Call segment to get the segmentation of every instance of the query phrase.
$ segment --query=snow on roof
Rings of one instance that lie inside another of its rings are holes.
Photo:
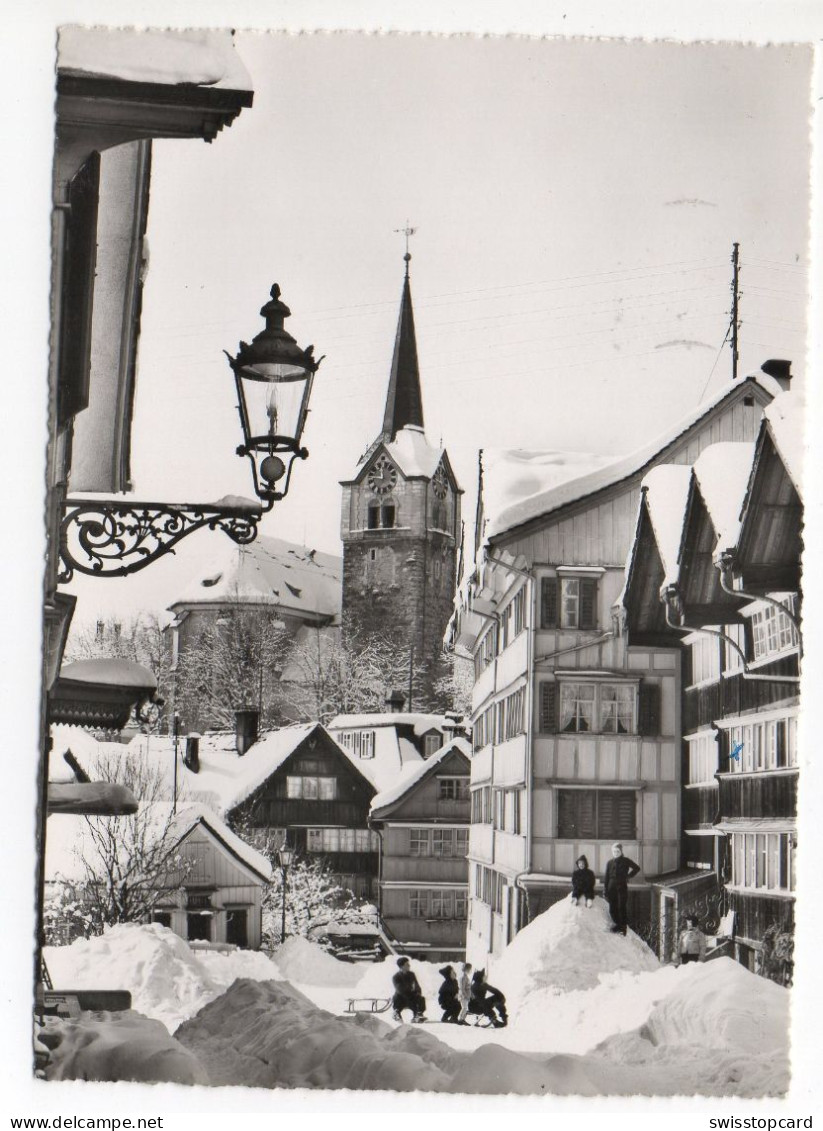
[[[766,408],[764,412],[768,428],[778,452],[795,487],[802,498],[803,492],[803,472],[806,449],[805,432],[805,401],[797,392],[788,391],[780,394]]]
[[[458,751],[467,757],[471,757],[471,746],[465,738],[457,736],[428,759],[415,764],[410,764],[404,767],[400,775],[392,785],[376,794],[371,803],[371,811],[374,815],[378,810],[394,803],[405,795],[431,771],[453,752]]]
[[[243,757],[237,754],[234,733],[221,733],[202,735],[199,740],[199,770],[196,774],[182,763],[186,739],[178,739],[177,782],[182,803],[203,802],[223,818],[244,801],[278,769],[319,723],[309,723],[283,728],[269,733],[249,748]],[[165,776],[167,791],[172,789],[175,763],[173,738],[166,736],[151,736],[137,735],[125,749],[128,757],[140,756]]]
[[[141,829],[154,830],[159,838],[166,830],[170,847],[180,842],[201,822],[241,861],[265,880],[270,880],[272,873],[271,865],[267,858],[243,841],[208,807],[201,803],[189,803],[170,818],[170,802],[142,805],[140,809]],[[95,843],[87,821],[61,815],[55,815],[48,818],[46,844],[46,876],[49,882],[59,878],[75,882],[82,881],[87,873],[81,859],[85,854],[91,861],[96,858]]]
[[[557,488],[564,483],[581,478],[614,461],[614,456],[570,451],[483,450],[483,512],[487,519],[486,532],[489,536],[507,527],[500,524],[511,509],[528,506],[531,500]]]
[[[591,495],[642,471],[647,464],[728,396],[748,386],[756,385],[774,397],[779,393],[780,387],[774,379],[764,374],[760,373],[723,387],[715,395],[686,414],[669,430],[641,448],[626,456],[548,489],[539,491],[508,506],[499,513],[494,514],[486,507],[486,513],[489,519],[486,534],[490,536],[501,533]]]
[[[664,585],[676,583],[678,571],[678,559],[692,470],[688,465],[663,464],[654,468],[642,479],[642,486],[645,491],[646,504],[664,570]]]
[[[717,534],[716,551],[720,551],[737,545],[740,529],[740,515],[750,476],[755,446],[753,442],[721,442],[708,446],[696,460],[693,468],[695,478]]]
[[[260,537],[248,546],[231,547],[205,566],[169,607],[175,609],[192,605],[234,603],[272,603],[284,611],[331,617],[339,617],[342,600],[342,558],[270,537]]]
[[[48,780],[54,782],[69,782],[75,780],[74,773],[66,762],[63,756],[66,751],[71,751],[83,769],[88,772],[92,763],[100,756],[100,744],[87,732],[78,726],[56,725],[51,728],[52,745],[49,755]]]
[[[121,658],[108,657],[76,661],[62,666],[59,678],[84,683],[124,687],[156,689],[157,683],[155,676],[148,668],[132,660]]]
[[[397,726],[398,721],[416,719],[415,733],[421,734],[444,722],[440,716],[394,715],[339,715],[328,725],[328,729],[349,760],[378,792],[391,786],[408,765],[417,765],[423,761],[422,757],[410,741],[398,735]],[[372,730],[374,734],[373,757],[363,757],[346,745],[345,736],[352,731]],[[429,720],[428,726],[419,720]]]
[[[272,876],[272,865],[268,858],[245,842],[223,821],[209,808],[201,803],[192,803],[176,814],[173,825],[173,834],[181,839],[186,835],[199,823],[203,823],[246,865],[266,880],[270,880]]]
[[[205,86],[233,90],[253,90],[252,80],[234,47],[232,33],[227,30],[124,30],[96,27],[66,26],[59,30],[57,66],[59,73],[146,83]]]
[[[356,729],[404,726],[413,725],[415,736],[420,736],[434,729],[442,731],[449,720],[444,715],[429,713],[384,712],[384,713],[342,714],[335,717],[328,725],[328,729]]]
[[[406,477],[421,476],[432,478],[443,456],[443,448],[430,445],[423,430],[413,426],[408,426],[397,431],[394,441],[385,443],[386,450]]]

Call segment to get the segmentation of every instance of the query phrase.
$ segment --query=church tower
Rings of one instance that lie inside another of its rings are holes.
[[[343,543],[343,632],[349,643],[376,634],[389,638],[408,653],[410,664],[425,669],[423,695],[433,702],[433,684],[446,626],[452,614],[461,523],[460,490],[444,449],[430,444],[425,434],[407,251],[400,310],[382,429],[361,458],[352,478],[343,481],[341,535]],[[419,710],[423,703],[412,703]]]

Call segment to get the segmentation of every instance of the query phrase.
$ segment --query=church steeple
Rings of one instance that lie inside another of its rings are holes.
[[[422,400],[409,275],[409,262],[411,257],[407,250],[405,256],[406,268],[384,417],[380,440],[391,443],[399,430],[407,426],[424,427]]]

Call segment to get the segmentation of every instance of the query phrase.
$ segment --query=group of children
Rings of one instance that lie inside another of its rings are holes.
[[[468,1024],[466,1019],[469,1014],[477,1015],[485,1019],[487,1026],[505,1027],[508,1021],[504,994],[486,981],[484,969],[473,972],[471,964],[463,963],[458,974],[452,965],[444,966],[439,972],[443,980],[438,993],[438,1002],[442,1011],[442,1022],[464,1025]],[[412,1011],[412,1023],[419,1023],[425,1021],[426,1002],[417,979],[410,966],[410,959],[403,957],[397,961],[398,970],[393,977],[394,994],[392,999],[393,1019],[401,1022],[403,1011],[408,1009]]]
[[[442,1022],[466,1025],[469,1013],[483,1017],[489,1026],[504,1027],[508,1021],[504,994],[486,981],[484,969],[472,973],[471,964],[462,963],[459,974],[451,965],[444,966],[439,972],[443,980],[438,993],[438,1002],[443,1012]],[[613,924],[611,931],[627,935],[628,882],[640,871],[639,865],[624,855],[622,843],[612,845],[612,856],[605,869],[603,885]],[[413,1023],[425,1021],[426,1002],[407,957],[398,959],[398,970],[393,977],[394,994],[392,1000],[393,1018],[401,1022],[404,1010],[411,1009]],[[679,937],[677,960],[681,963],[704,960],[706,951],[706,938],[693,916],[688,916]],[[591,908],[595,895],[596,878],[584,854],[578,858],[571,879],[571,899],[574,904]]]

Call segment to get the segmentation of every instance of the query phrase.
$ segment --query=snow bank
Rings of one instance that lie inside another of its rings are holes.
[[[393,1032],[376,1018],[339,1018],[319,1009],[293,987],[283,983],[259,983],[241,980],[178,1030],[176,1037],[204,1064],[213,1084],[277,1087],[336,1088],[443,1091],[450,1078],[437,1063],[449,1064],[459,1058],[428,1033],[399,1028]]]
[[[595,1054],[625,1065],[650,1066],[671,1078],[673,1092],[744,1096],[783,1095],[788,1088],[790,1076],[787,1040],[789,1020],[789,995],[786,989],[753,974],[727,957],[700,964],[691,964],[678,970],[675,988],[658,1003],[644,1024],[631,1033],[609,1037],[596,1048]],[[696,1076],[700,1082],[696,1088],[693,1081]]]
[[[575,906],[570,900],[562,900],[540,915],[517,935],[499,960],[494,962],[489,974],[491,981],[503,991],[514,1008],[525,1003],[535,991],[549,990],[556,993],[575,990],[587,990],[597,986],[602,975],[622,971],[638,973],[659,969],[658,959],[631,929],[625,937],[611,932],[612,921],[605,901],[598,897],[591,908]]]
[[[168,1082],[203,1085],[209,1083],[208,1076],[196,1056],[171,1037],[162,1023],[131,1011],[123,1013],[86,1013],[76,1020],[48,1018],[38,1036],[39,1045],[49,1050],[45,1076],[49,1080]]]
[[[216,952],[193,953],[186,942],[169,929],[158,925],[123,924],[107,929],[104,935],[75,941],[70,947],[46,947],[45,958],[56,989],[125,989],[131,991],[133,1010],[162,1022],[170,1032],[220,994],[239,976],[264,981],[280,976],[274,963],[259,952],[239,951],[226,955]]]
[[[277,966],[282,977],[293,983],[303,983],[320,986],[354,987],[363,975],[363,969],[354,964],[339,961],[317,944],[297,935],[286,939],[276,953]]]

